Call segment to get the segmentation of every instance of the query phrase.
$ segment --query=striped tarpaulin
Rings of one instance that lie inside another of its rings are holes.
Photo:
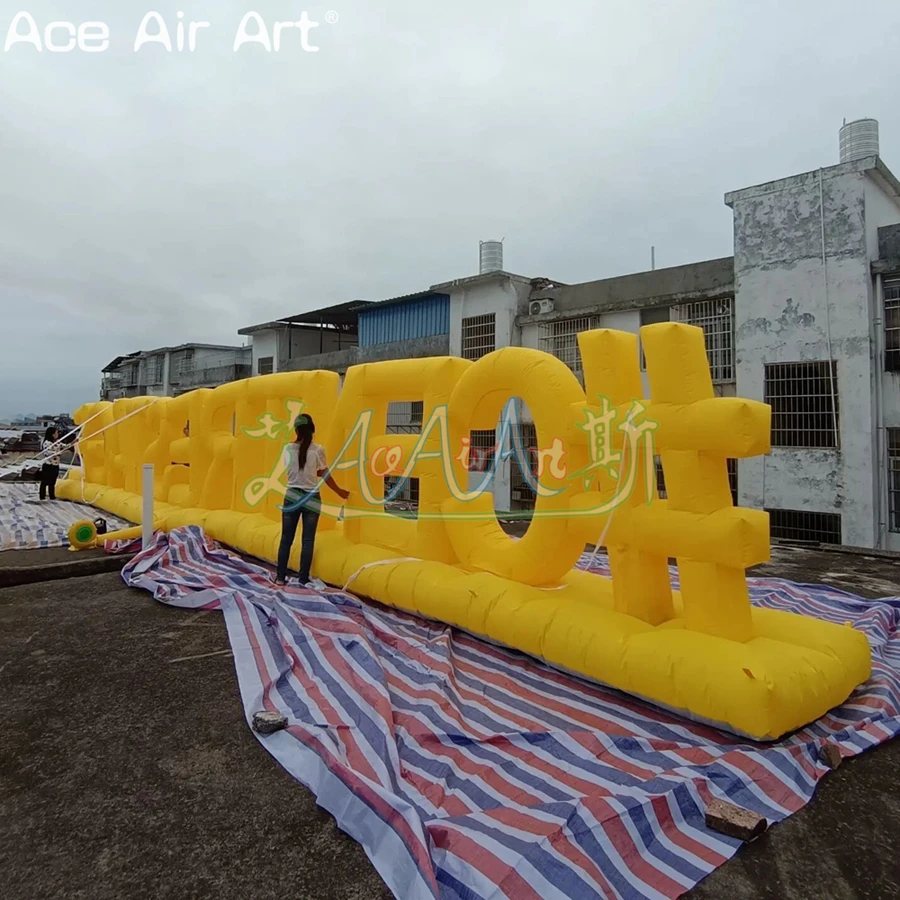
[[[124,522],[104,512],[100,513],[89,505],[60,500],[40,502],[38,498],[39,485],[35,483],[0,483],[0,551],[58,547],[68,545],[68,531],[72,524],[82,519],[95,520],[101,515],[107,521],[109,531],[127,527],[129,523]]]
[[[161,602],[188,608],[222,608],[227,625],[247,720],[259,709],[279,710],[289,718],[288,730],[258,739],[287,770],[312,790],[342,828],[360,842],[396,897],[450,900],[587,900],[591,898],[675,898],[728,859],[740,844],[706,829],[703,816],[710,799],[721,798],[779,821],[807,803],[827,770],[817,756],[825,738],[838,742],[844,755],[854,755],[895,735],[900,728],[900,599],[869,602],[837,590],[763,578],[750,583],[754,604],[852,623],[869,637],[874,659],[873,678],[842,707],[779,744],[755,745],[550,668],[532,658],[497,647],[450,628],[363,601],[340,591],[323,594],[300,588],[274,589],[268,569],[225,550],[193,527],[157,536],[155,545],[129,563],[123,574],[128,584],[148,589]]]

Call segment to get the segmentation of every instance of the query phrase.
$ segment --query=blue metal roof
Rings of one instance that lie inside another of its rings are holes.
[[[427,292],[419,295],[411,295],[410,299],[399,298],[383,303],[377,303],[359,312],[359,345],[364,346],[408,340],[449,333],[450,313],[450,294]]]

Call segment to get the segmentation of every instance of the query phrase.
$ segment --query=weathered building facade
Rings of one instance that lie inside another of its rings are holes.
[[[333,337],[340,328],[351,345],[329,350],[321,333],[318,353],[265,351],[278,359],[276,370],[328,368],[342,373],[357,362],[451,354],[474,360],[504,346],[534,347],[555,355],[581,378],[578,333],[603,326],[639,334],[641,326],[671,319],[703,328],[715,392],[721,396],[746,396],[772,405],[772,453],[765,458],[728,462],[735,502],[770,511],[773,537],[900,550],[900,184],[878,157],[869,157],[729,193],[724,200],[734,215],[734,256],[578,284],[567,284],[498,270],[435,285],[423,292],[376,303],[360,301],[283,320],[276,328],[318,325]],[[511,446],[497,446],[497,431],[471,433],[472,482],[499,456],[492,488],[497,512],[530,509],[535,498],[515,460],[506,457]],[[421,403],[392,404],[387,428],[406,433],[421,428]],[[526,402],[518,402],[520,443],[535,451],[536,437]],[[660,495],[665,495],[665,472],[657,465]],[[415,502],[415,486],[402,497]]]
[[[199,388],[208,388],[250,376],[251,372],[251,351],[249,347],[236,347],[227,345],[183,344],[178,346],[138,352],[116,358],[102,370],[100,396],[103,401],[144,395],[159,396],[174,396]]]
[[[773,411],[772,452],[768,457],[740,462],[741,501],[746,505],[770,510],[773,533],[865,547],[900,548],[900,536],[888,528],[887,429],[900,425],[900,406],[894,400],[895,376],[886,372],[884,277],[872,271],[879,258],[879,230],[900,221],[900,184],[878,158],[872,156],[727,194],[726,202],[734,211],[737,394],[770,402]]]

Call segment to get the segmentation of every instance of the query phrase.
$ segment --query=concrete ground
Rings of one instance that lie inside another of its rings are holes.
[[[130,555],[110,554],[102,549],[72,551],[67,546],[24,550],[7,550],[0,552],[0,589],[25,584],[98,574],[120,570]]]
[[[109,556],[103,549],[88,549],[77,551],[72,551],[69,546],[20,550],[16,549],[0,551],[0,569],[30,567],[41,568],[49,565],[102,558]]]
[[[390,896],[361,849],[259,745],[245,723],[224,626],[218,613],[193,613],[157,605],[146,593],[125,588],[117,573],[4,588],[0,596],[0,874],[4,896],[13,900],[173,898],[340,900],[386,900]],[[811,805],[746,848],[688,895],[695,900],[891,900],[900,897],[900,788],[900,742],[895,742],[842,765],[825,780]],[[900,565],[892,560],[779,548],[764,573],[801,581],[829,580],[865,596],[900,595]]]

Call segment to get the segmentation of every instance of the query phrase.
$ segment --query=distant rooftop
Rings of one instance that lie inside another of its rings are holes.
[[[357,330],[359,314],[373,307],[381,307],[408,302],[436,295],[434,288],[378,301],[356,300],[281,318],[270,322],[246,327],[238,330],[238,334],[249,335],[260,331],[289,326],[299,327],[330,328],[344,332]]]
[[[750,199],[770,193],[777,187],[779,190],[787,187],[800,186],[818,178],[820,170],[824,177],[855,172],[867,174],[888,194],[900,202],[900,182],[879,156],[873,156],[845,162],[800,174],[778,179],[730,192],[725,194],[725,204],[731,208],[735,201]]]
[[[576,310],[582,316],[622,310],[642,309],[734,295],[734,275],[733,256],[716,259],[611,277],[573,285],[535,285],[531,295],[532,300],[538,297],[553,299],[556,305],[554,312],[537,316],[519,315],[516,322],[521,325],[535,322],[546,323],[571,317]]]
[[[371,305],[381,308],[387,306],[396,305],[421,299],[438,296],[446,296],[445,292],[440,292],[431,287],[430,289],[390,298],[372,303]]]
[[[249,326],[238,330],[240,335],[251,334],[257,331],[289,325],[301,325],[322,327],[327,326],[342,331],[356,330],[359,312],[372,305],[373,301],[355,300],[339,304],[284,317],[278,320],[260,325]]]
[[[110,372],[118,369],[121,364],[127,360],[139,358],[142,352],[138,351],[133,353],[116,357],[106,366],[101,371],[104,373]]]
[[[431,286],[431,291],[436,291],[447,292],[448,290],[475,284],[484,283],[503,278],[525,284],[529,284],[535,279],[501,270],[495,271],[458,278],[451,281],[437,284]]]
[[[149,350],[139,351],[117,357],[100,371],[104,373],[113,371],[119,368],[122,363],[133,361],[168,352],[176,352],[188,349],[206,349],[228,351],[250,350],[248,347],[229,345],[194,343],[186,343],[176,346],[162,347]]]
[[[535,279],[503,271],[496,271],[462,278],[433,285],[424,290],[375,301],[357,300],[313,310],[238,329],[239,335],[251,335],[258,332],[290,326],[297,327],[331,328],[342,331],[355,331],[358,327],[359,314],[370,309],[402,304],[436,296],[446,296],[452,289],[506,278],[525,285],[552,284],[557,287],[565,286],[562,282],[551,282],[545,278]]]

